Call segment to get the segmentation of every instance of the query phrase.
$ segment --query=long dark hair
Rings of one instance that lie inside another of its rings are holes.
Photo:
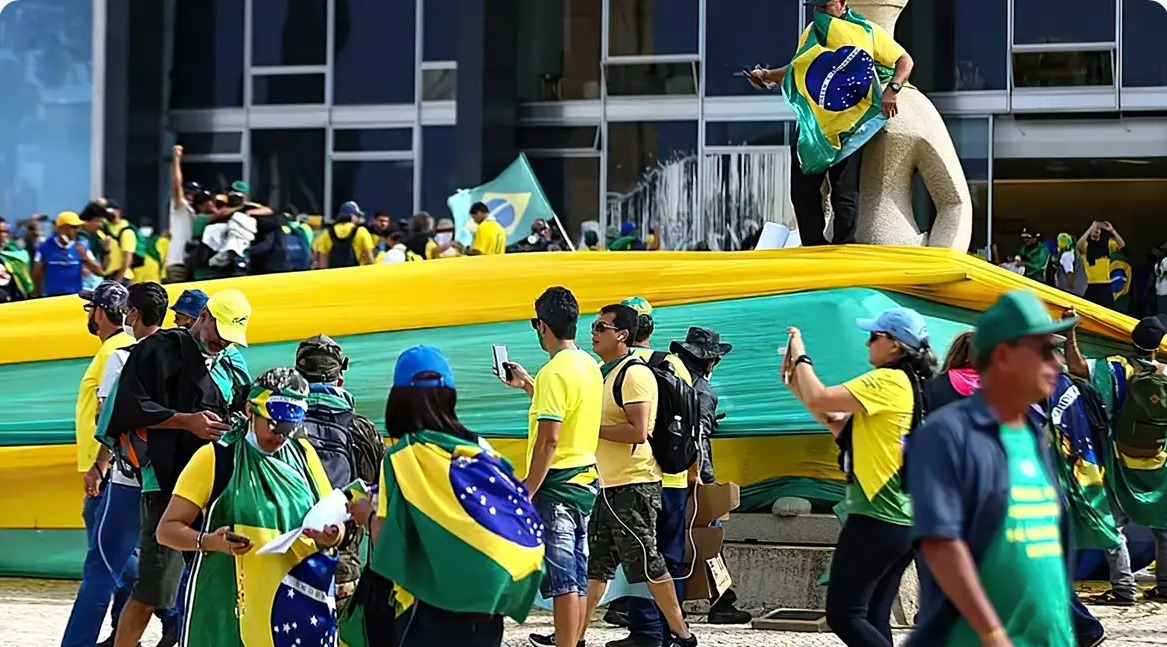
[[[900,351],[895,359],[880,367],[904,371],[911,383],[913,394],[913,410],[910,430],[914,430],[922,421],[927,412],[925,410],[924,387],[925,382],[935,376],[937,372],[938,360],[930,346],[929,340],[925,338],[918,349],[912,348],[902,343],[898,343]]]
[[[385,423],[388,434],[394,438],[401,438],[407,434],[426,430],[446,433],[473,442],[478,442],[478,436],[466,428],[458,418],[455,410],[458,393],[452,388],[441,387],[394,386],[389,391],[385,409]],[[425,380],[425,373],[417,377]]]

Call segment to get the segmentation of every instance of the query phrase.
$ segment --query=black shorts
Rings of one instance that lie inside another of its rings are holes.
[[[658,549],[656,533],[657,517],[661,507],[662,482],[654,482],[603,488],[598,496],[588,527],[588,579],[605,582],[614,579],[618,565],[623,565],[626,580],[631,584],[660,580],[667,576],[666,564]]]
[[[142,604],[157,609],[167,609],[174,606],[185,565],[182,554],[178,551],[159,545],[156,538],[158,524],[170,501],[170,496],[161,492],[143,492],[141,498],[141,521],[139,575],[132,593],[132,598]]]

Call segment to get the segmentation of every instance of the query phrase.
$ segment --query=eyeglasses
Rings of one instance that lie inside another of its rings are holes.
[[[601,333],[608,330],[612,330],[613,331],[618,330],[617,326],[602,320],[596,320],[591,327],[592,331],[596,333]]]
[[[529,320],[531,325],[532,329],[537,330],[539,329],[539,323],[540,321],[538,317],[534,317]]]
[[[1049,361],[1060,357],[1064,355],[1064,344],[1053,341],[1043,341],[1039,344],[1025,343],[1019,340],[1015,345],[1027,347],[1040,355],[1043,361]]]
[[[881,339],[894,339],[888,333],[877,331],[871,332],[867,341],[868,344],[872,344]]]

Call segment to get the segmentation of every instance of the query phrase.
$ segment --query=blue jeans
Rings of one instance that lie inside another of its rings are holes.
[[[1076,592],[1072,590],[1072,603],[1071,607],[1073,624],[1076,638],[1079,644],[1089,644],[1104,633],[1103,626],[1091,613],[1079,598]]]
[[[83,567],[83,578],[62,641],[62,647],[91,647],[96,643],[101,626],[115,589],[122,580],[123,570],[137,546],[140,529],[139,505],[140,489],[107,483],[98,497],[86,497],[83,507],[83,518],[87,533],[88,547]]]
[[[678,600],[683,600],[683,580],[689,573],[688,566],[684,563],[685,547],[685,514],[688,492],[687,488],[662,488],[662,506],[657,518],[657,539],[658,549],[664,558],[668,569],[673,578]],[[639,597],[624,598],[624,605],[628,615],[630,633],[654,637],[663,641],[666,636],[667,625],[658,607],[653,600]]]
[[[540,590],[544,598],[551,599],[568,594],[587,596],[587,535],[588,517],[569,504],[545,501],[536,497],[535,506],[544,525],[545,559],[545,571]]]

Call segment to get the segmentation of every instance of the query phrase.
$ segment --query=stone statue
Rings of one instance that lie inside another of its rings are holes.
[[[898,96],[898,114],[865,146],[861,174],[859,216],[856,237],[859,242],[890,245],[923,245],[967,251],[971,240],[972,222],[972,200],[959,158],[943,120],[930,100],[917,90],[906,86]],[[850,7],[893,35],[897,19],[909,0],[849,0]],[[937,214],[930,232],[920,232],[914,218],[912,197],[914,176],[918,171],[937,209]]]

